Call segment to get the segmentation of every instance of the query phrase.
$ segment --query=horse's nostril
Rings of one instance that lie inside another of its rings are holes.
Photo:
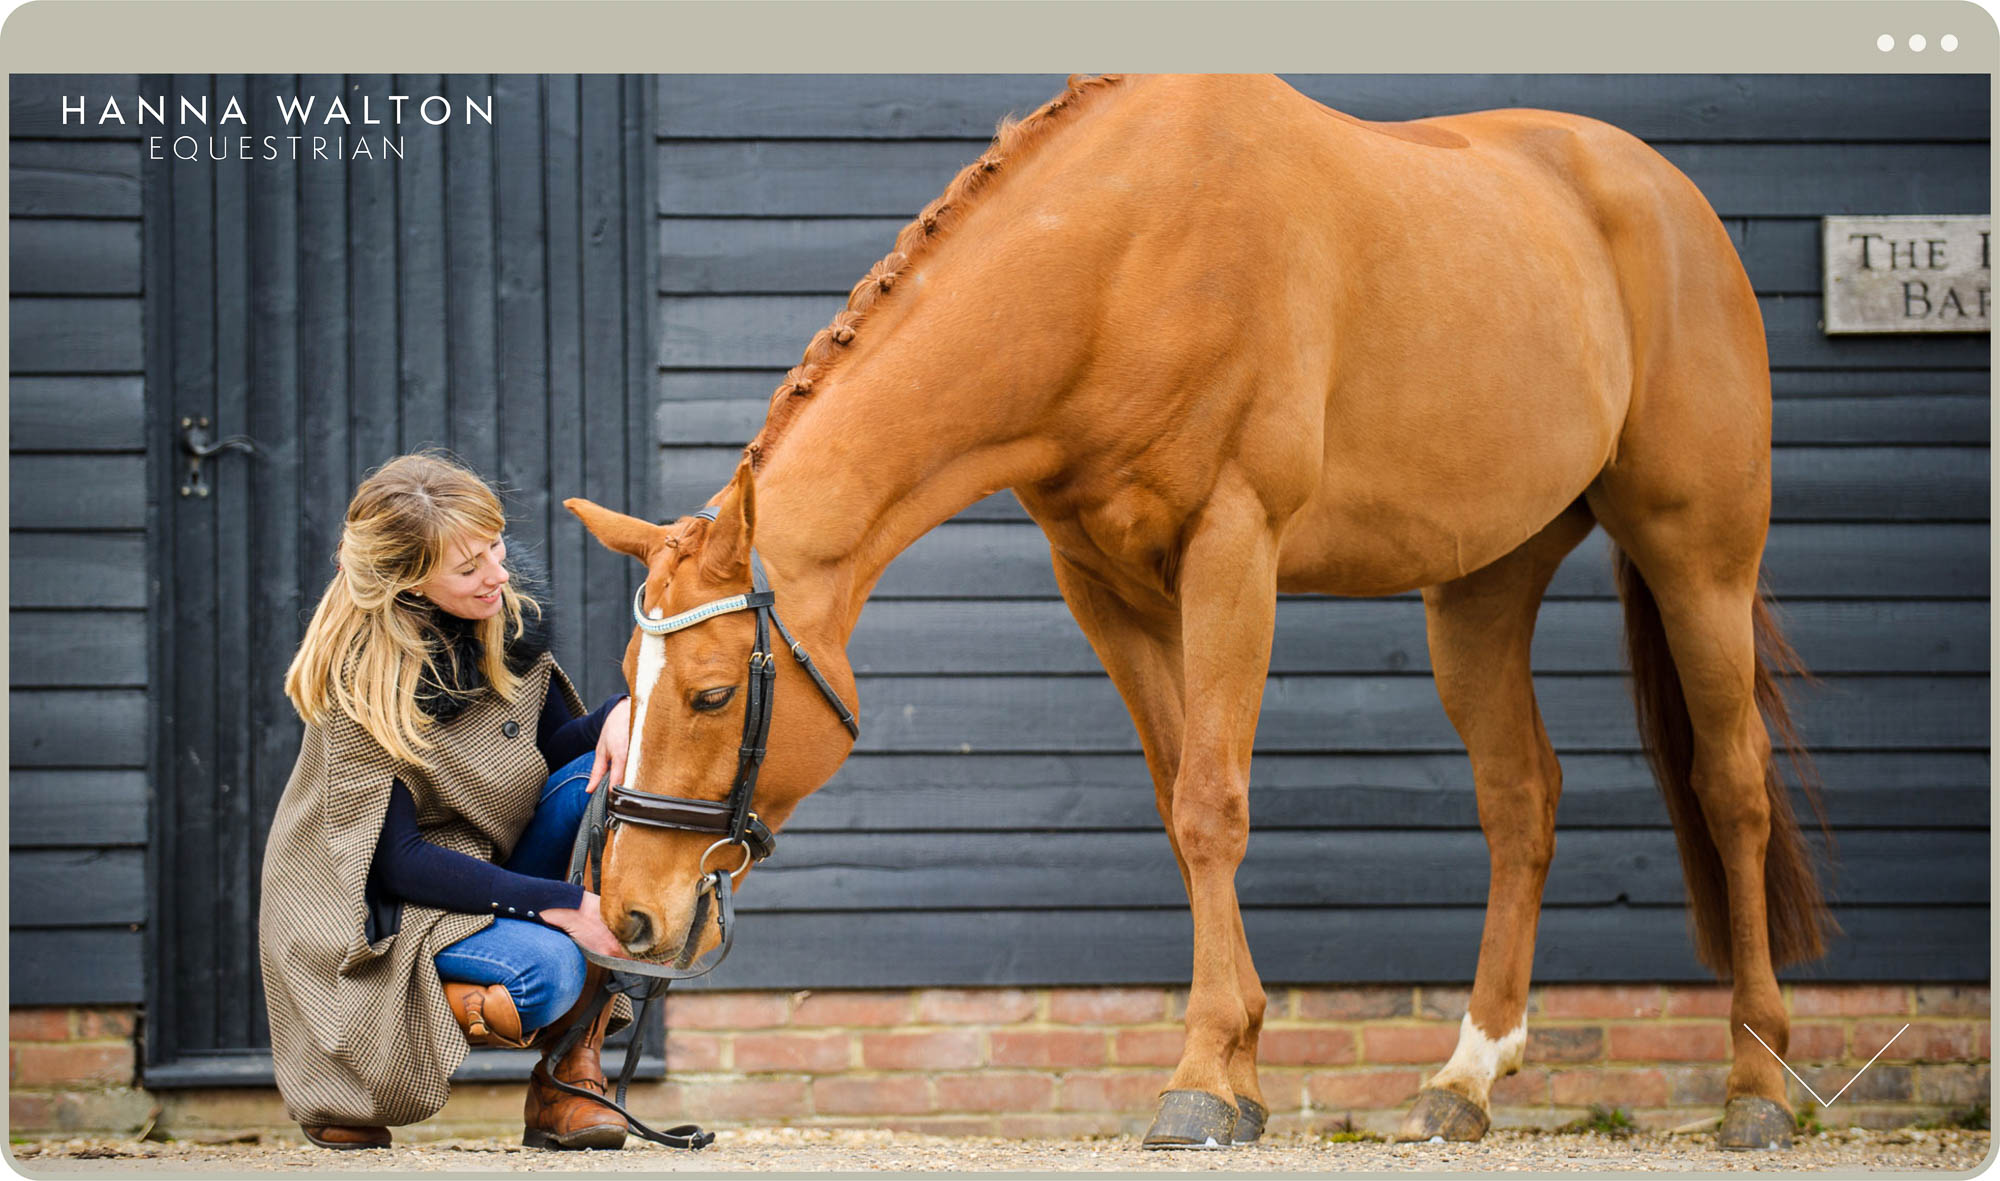
[[[621,941],[629,948],[649,948],[653,942],[651,918],[645,913],[636,909],[626,911],[625,919],[617,933]]]

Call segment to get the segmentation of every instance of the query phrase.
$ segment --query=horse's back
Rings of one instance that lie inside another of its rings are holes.
[[[1239,468],[1287,523],[1279,581],[1286,590],[1379,595],[1455,578],[1512,550],[1576,500],[1620,450],[1630,414],[1654,386],[1684,388],[1689,354],[1727,339],[1734,368],[1752,339],[1761,365],[1761,325],[1728,236],[1691,183],[1643,142],[1598,120],[1515,108],[1377,125],[1329,110],[1276,78],[1147,78],[1047,150],[1044,175],[1090,232],[1103,330],[1083,371],[1113,375],[1063,426],[1079,453],[1111,458],[1120,480],[1066,482],[1063,500],[1023,495],[1044,521],[1073,514],[1092,547],[1115,552],[1120,537],[1151,535],[1155,551],[1226,464]],[[1135,436],[1127,427],[1133,398],[1151,406],[1153,433]],[[1129,508],[1134,484],[1148,489],[1144,511]],[[1134,529],[1134,513],[1162,527]]]
[[[1289,529],[1282,578],[1287,589],[1382,594],[1453,579],[1498,558],[1536,534],[1630,450],[1687,454],[1694,433],[1742,451],[1743,467],[1768,450],[1768,376],[1758,307],[1728,234],[1697,188],[1656,150],[1622,130],[1589,117],[1532,109],[1493,110],[1393,124],[1367,124],[1307,102],[1294,105],[1317,147],[1339,280],[1328,318],[1335,356],[1323,388],[1299,396],[1323,398],[1323,463],[1317,488]]]

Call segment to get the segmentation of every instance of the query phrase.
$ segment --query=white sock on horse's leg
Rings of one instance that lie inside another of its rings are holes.
[[[1526,1031],[1525,1012],[1511,1030],[1495,1039],[1480,1029],[1469,1012],[1462,1019],[1459,1038],[1452,1057],[1442,1069],[1424,1083],[1426,1087],[1453,1090],[1486,1109],[1491,1087],[1498,1079],[1519,1069],[1524,1059]]]

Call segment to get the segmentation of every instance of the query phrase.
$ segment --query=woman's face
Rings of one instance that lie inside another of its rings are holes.
[[[476,621],[492,617],[502,610],[501,588],[510,578],[503,564],[506,553],[504,539],[499,537],[461,539],[446,545],[444,561],[432,578],[415,589],[440,609],[460,618]]]

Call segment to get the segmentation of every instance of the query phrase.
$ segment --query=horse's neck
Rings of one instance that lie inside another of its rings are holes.
[[[785,596],[817,613],[812,629],[844,646],[875,583],[898,555],[929,531],[988,494],[1049,474],[1057,450],[979,394],[995,388],[988,373],[921,374],[927,350],[916,349],[847,374],[820,393],[781,436],[756,479],[756,540],[774,576],[798,587]]]

